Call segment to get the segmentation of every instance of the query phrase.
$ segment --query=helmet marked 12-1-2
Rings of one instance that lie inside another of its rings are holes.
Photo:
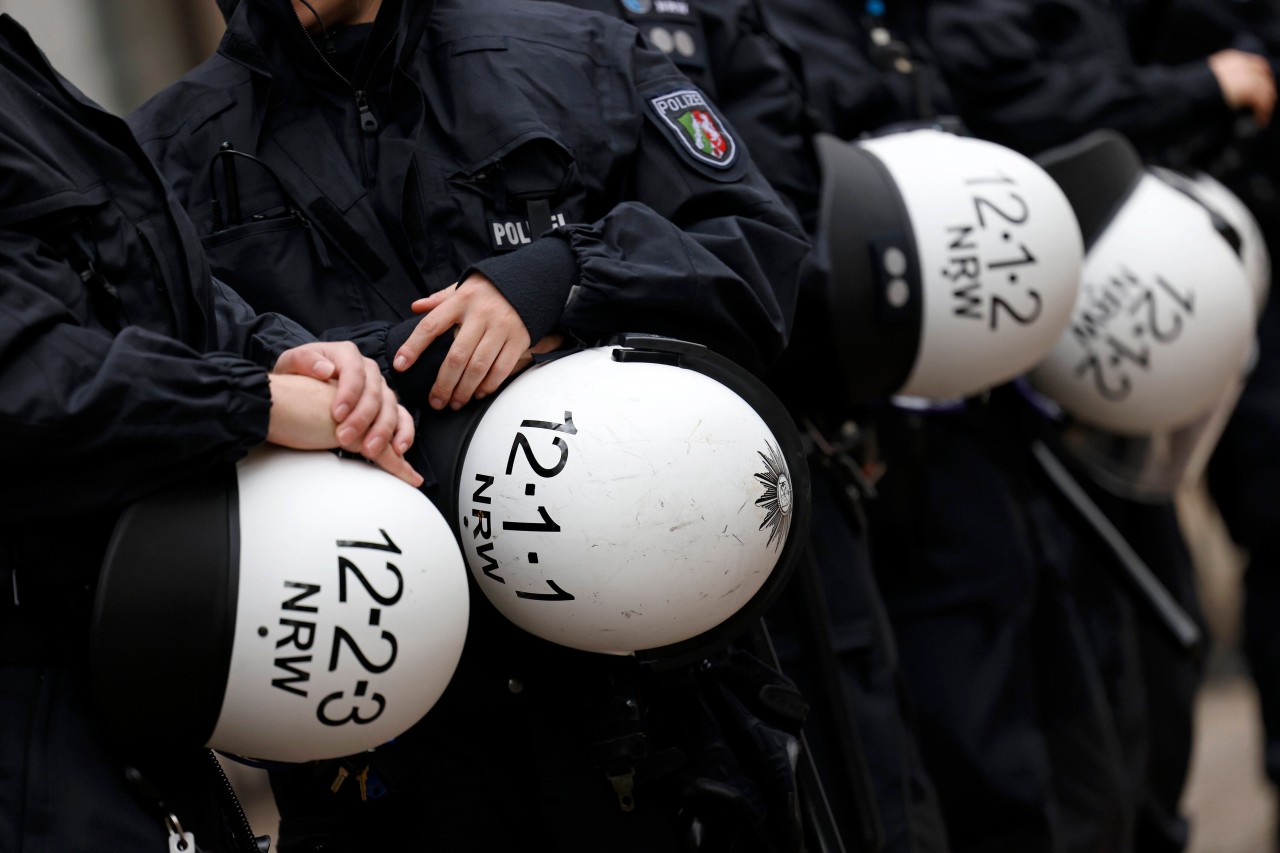
[[[469,611],[466,571],[453,534],[435,506],[419,491],[363,460],[262,446],[230,469],[175,486],[134,504],[119,520],[99,580],[92,631],[91,682],[96,702],[112,729],[126,738],[207,746],[232,755],[265,761],[298,762],[348,755],[378,746],[402,734],[431,708],[451,679],[462,651]]]
[[[790,417],[764,384],[736,364],[695,344],[632,334],[611,345],[580,350],[527,370],[468,416],[455,441],[432,441],[443,473],[449,455],[460,459],[448,481],[456,485],[448,506],[475,582],[499,612],[519,627],[546,640],[580,650],[671,662],[700,656],[744,630],[778,594],[803,543],[809,503],[807,465]]]
[[[850,143],[822,133],[815,139],[823,174],[819,248],[828,262],[827,301],[838,363],[852,402],[897,395],[943,401],[973,395],[1018,376],[1040,360],[1068,322],[1078,287],[1084,245],[1071,207],[1058,185],[1035,162],[1003,146],[933,127],[913,127]]]

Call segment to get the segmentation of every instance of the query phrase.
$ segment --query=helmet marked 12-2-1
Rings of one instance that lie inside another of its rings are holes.
[[[91,683],[96,702],[112,729],[125,738],[208,746],[233,755],[265,761],[296,762],[343,756],[373,748],[402,734],[431,708],[451,679],[462,651],[469,611],[466,571],[453,534],[435,506],[419,491],[363,460],[262,446],[230,469],[172,487],[131,506],[118,521],[99,581],[92,628]]]
[[[913,127],[850,143],[821,133],[815,139],[823,176],[819,247],[828,265],[826,300],[837,362],[852,402],[897,395],[945,401],[972,395],[1018,376],[1040,360],[1068,322],[1078,287],[1084,245],[1071,207],[1058,185],[1035,162],[1003,146],[933,127]]]
[[[809,512],[808,472],[792,420],[764,384],[734,363],[694,343],[630,334],[610,345],[580,350],[527,370],[484,404],[458,414],[453,440],[430,441],[433,468],[455,488],[443,511],[453,519],[474,580],[497,610],[517,626],[546,640],[580,650],[671,662],[700,656],[744,630],[780,592],[802,544]]]

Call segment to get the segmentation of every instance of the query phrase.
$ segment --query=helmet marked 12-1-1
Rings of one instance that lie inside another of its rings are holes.
[[[438,510],[421,492],[362,460],[263,445],[231,468],[166,489],[129,507],[116,526],[99,581],[92,625],[91,684],[95,700],[111,728],[124,738],[207,746],[232,755],[265,761],[297,762],[344,756],[376,747],[402,734],[431,708],[450,680],[462,652],[469,612],[466,572],[454,536]]]
[[[1078,287],[1084,248],[1071,206],[1056,183],[1035,162],[1003,146],[933,127],[916,127],[850,143],[821,133],[815,139],[823,176],[819,247],[829,268],[826,294],[837,363],[853,402],[897,395],[943,401],[975,394],[1016,377],[1038,362],[1067,324]]]
[[[1029,377],[1034,388],[1079,422],[1123,436],[1139,436],[1186,426],[1215,407],[1226,387],[1242,377],[1252,345],[1258,298],[1239,253],[1239,234],[1225,233],[1219,217],[1194,195],[1145,168],[1132,146],[1118,134],[1103,131],[1037,158],[1061,184],[1077,210],[1088,246],[1080,292],[1069,326]]]
[[[459,423],[457,441],[433,441],[433,468],[456,487],[445,513],[452,516],[475,582],[498,611],[517,626],[548,641],[580,650],[668,662],[696,658],[743,631],[779,593],[803,543],[809,504],[808,472],[792,419],[764,384],[736,364],[693,343],[631,334],[610,345],[580,350],[527,370]]]

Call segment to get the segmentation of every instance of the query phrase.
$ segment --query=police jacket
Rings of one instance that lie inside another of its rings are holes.
[[[563,4],[619,17],[635,26],[650,45],[668,55],[678,68],[723,111],[723,116],[758,164],[767,164],[766,177],[812,234],[817,212],[817,168],[809,137],[813,129],[799,75],[799,58],[765,29],[762,11],[754,0],[562,0]]]
[[[955,109],[921,30],[926,11],[920,0],[888,0],[879,4],[858,0],[761,0],[769,30],[802,57],[804,83],[811,108],[821,117],[827,131],[849,140],[894,124],[926,120],[953,113]]]
[[[491,279],[516,308],[534,340],[559,327],[590,341],[620,330],[640,330],[697,340],[757,370],[777,355],[785,341],[804,237],[714,106],[668,60],[618,21],[514,1],[387,2],[345,66],[340,33],[309,37],[286,0],[244,0],[222,4],[231,16],[217,55],[142,107],[130,121],[194,218],[214,267],[258,310],[282,310],[316,332],[369,320],[386,323],[385,352],[392,352],[418,319],[409,317],[410,302],[478,271]],[[398,389],[407,405],[418,405],[432,378],[407,376]],[[218,155],[224,146],[254,157]]]
[[[928,25],[929,39],[967,123],[976,133],[1031,155],[1103,127],[1123,132],[1147,157],[1206,129],[1232,120],[1219,87],[1203,58],[1174,65],[1138,64],[1125,23],[1139,20],[1141,9],[1122,0],[937,0],[931,3]]]
[[[270,399],[265,369],[281,351],[311,338],[300,327],[279,317],[254,317],[246,304],[210,277],[196,234],[123,121],[98,108],[56,74],[19,24],[4,15],[0,19],[0,395],[0,577],[8,597],[32,607],[52,597],[65,607],[63,582],[83,589],[93,578],[118,510],[144,494],[222,462],[234,461],[266,438]]]

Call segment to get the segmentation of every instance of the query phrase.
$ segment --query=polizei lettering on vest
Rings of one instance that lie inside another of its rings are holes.
[[[531,234],[531,228],[527,220],[493,220],[490,224],[494,249],[508,249],[530,244],[540,235]],[[567,221],[564,213],[556,213],[551,216],[553,230],[564,226]]]

